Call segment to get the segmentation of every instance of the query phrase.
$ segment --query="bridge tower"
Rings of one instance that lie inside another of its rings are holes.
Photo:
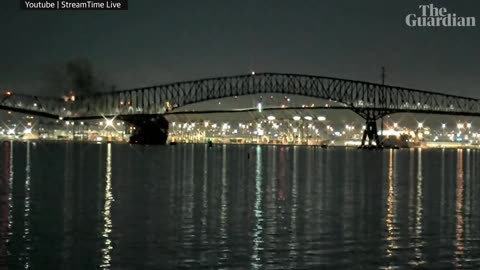
[[[366,123],[362,138],[361,147],[376,148],[382,148],[383,146],[383,130],[384,126],[383,119],[386,115],[393,113],[393,111],[386,109],[382,110],[362,109],[352,109],[363,118],[365,119]],[[385,71],[385,67],[382,66],[381,71],[381,87],[378,93],[378,99],[379,103],[383,104],[387,104],[387,95],[385,85],[385,79],[386,75]],[[377,120],[380,120],[380,130],[381,136],[378,135]],[[372,144],[373,140],[376,144],[374,147]],[[368,139],[368,145],[366,145],[367,137]]]
[[[363,133],[361,145],[360,147],[365,148],[382,148],[381,139],[379,135],[378,136],[377,120],[381,120],[385,116],[393,112],[384,110],[354,109],[355,112],[363,118],[364,118],[366,122],[365,127]],[[375,141],[375,146],[371,143]],[[366,143],[368,138],[368,146]]]
[[[377,147],[380,147],[380,138],[379,140],[377,125],[376,120],[371,120],[371,119],[366,121],[366,124],[365,129],[363,133],[361,147],[365,147],[365,143],[367,138],[368,138],[368,147],[372,147],[372,141],[375,141]]]

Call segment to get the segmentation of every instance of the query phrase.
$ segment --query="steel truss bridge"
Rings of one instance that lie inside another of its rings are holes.
[[[378,141],[376,121],[387,115],[401,112],[474,116],[480,116],[480,99],[464,97],[433,92],[367,82],[330,77],[281,73],[258,73],[246,75],[219,77],[173,83],[106,93],[100,93],[83,96],[76,96],[74,100],[66,100],[58,98],[34,96],[8,93],[3,96],[0,102],[0,109],[53,118],[62,118],[66,120],[75,120],[100,118],[104,116],[119,116],[125,120],[141,125],[140,120],[154,116],[158,119],[171,107],[176,108],[204,101],[230,97],[260,94],[282,94],[297,95],[329,100],[355,112],[366,120],[366,129],[364,133],[364,141],[367,136],[370,144],[372,140]]]

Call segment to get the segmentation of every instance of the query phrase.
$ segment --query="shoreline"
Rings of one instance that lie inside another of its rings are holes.
[[[347,145],[335,144],[331,145],[311,144],[284,144],[276,143],[278,144],[260,143],[234,143],[223,142],[219,143],[213,143],[213,146],[226,145],[265,146],[296,146],[318,148],[328,149],[329,148],[344,148],[368,150],[384,150],[394,149],[398,150],[405,149],[474,149],[480,149],[480,145],[464,145],[456,143],[440,142],[423,142],[422,144],[408,147],[400,147],[388,146],[381,148],[368,148],[370,147],[360,148],[356,145]],[[44,142],[49,143],[74,143],[97,144],[106,144],[110,143],[115,144],[119,144],[142,145],[140,144],[131,144],[126,141],[109,141],[105,140],[101,141],[85,140],[61,140],[35,139],[1,138],[1,142],[25,142],[40,143]],[[190,145],[207,145],[207,142],[167,142],[165,146]]]

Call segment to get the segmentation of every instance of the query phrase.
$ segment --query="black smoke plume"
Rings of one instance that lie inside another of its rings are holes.
[[[61,65],[54,66],[47,71],[47,80],[46,87],[50,93],[54,93],[58,95],[86,95],[94,93],[109,91],[115,90],[115,86],[107,81],[106,76],[101,74],[99,71],[94,68],[90,60],[85,58],[80,58],[76,59],[73,59]]]

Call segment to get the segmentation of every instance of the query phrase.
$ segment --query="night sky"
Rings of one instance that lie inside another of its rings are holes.
[[[410,28],[405,25],[405,15],[418,12],[418,4],[433,2],[460,16],[477,16],[477,26],[480,22],[480,2],[476,0],[423,1],[415,0],[389,1],[372,0],[364,1],[322,0],[209,1],[205,0],[179,1],[150,1],[130,0],[128,11],[20,11],[18,0],[1,0],[0,5],[0,90],[11,89],[18,92],[47,95],[54,92],[44,88],[45,72],[51,65],[59,65],[74,58],[89,58],[100,75],[121,89],[159,84],[190,79],[257,72],[284,72],[331,76],[369,81],[380,82],[380,67],[386,66],[388,84],[469,96],[480,98],[480,26],[473,28]]]

